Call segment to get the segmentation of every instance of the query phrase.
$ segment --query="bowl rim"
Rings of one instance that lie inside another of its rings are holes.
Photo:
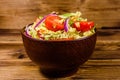
[[[25,32],[25,27],[32,25],[34,23],[30,23],[32,24],[29,24],[24,27],[20,30],[21,34],[28,38],[28,39],[32,40],[37,41],[50,42],[66,42],[71,41],[69,42],[74,41],[80,41],[88,38],[93,36],[97,34],[97,31],[95,27],[95,33],[91,35],[87,36],[86,36],[82,38],[71,40],[42,40],[34,38],[31,37],[26,35]]]

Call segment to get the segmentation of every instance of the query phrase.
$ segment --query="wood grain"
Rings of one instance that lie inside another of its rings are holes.
[[[25,1],[21,0],[1,0],[0,3],[0,29],[20,29],[24,27],[26,25],[33,22],[39,15],[44,15],[48,14],[53,11],[56,11],[61,13],[70,12],[81,11],[83,13],[83,17],[85,17],[89,19],[87,20],[92,20],[96,23],[98,28],[102,27],[103,26],[112,26],[110,27],[118,26],[119,28],[120,22],[120,0],[103,0],[105,1],[98,0],[100,1],[92,0],[70,0],[66,1],[62,0],[58,1],[59,0],[54,0],[54,2],[50,0],[23,0]]]
[[[59,78],[56,80],[82,80],[80,79],[85,80],[107,80],[105,79],[110,80],[119,80],[120,78],[119,74],[120,70],[120,66],[119,63],[120,61],[118,60],[104,61],[106,60],[101,61],[89,60],[89,61],[84,64],[84,65],[80,67],[77,73],[72,76],[64,78]],[[23,62],[19,61],[12,61],[11,59],[11,62],[13,62],[13,64],[11,64],[10,61],[4,61],[6,62],[9,62],[10,64],[2,66],[0,66],[0,71],[1,77],[0,75],[1,80],[53,80],[55,79],[50,79],[43,76],[39,71],[39,67],[35,65],[27,65],[33,63],[28,60],[24,60]],[[1,64],[4,64],[4,62],[3,63]],[[107,64],[109,65],[106,65]],[[9,65],[11,66],[8,66]]]
[[[70,0],[64,1],[66,0],[53,0],[55,1],[47,0],[0,0],[0,80],[120,80],[120,75],[119,77],[120,71],[120,13],[120,0]],[[56,11],[60,13],[71,12],[80,11],[84,14],[81,16],[89,18],[88,19],[88,20],[92,20],[96,23],[98,36],[96,46],[94,52],[86,63],[79,67],[79,69],[77,73],[69,77],[63,78],[54,78],[56,79],[47,78],[43,75],[41,73],[38,66],[28,58],[23,45],[21,36],[20,31],[24,26],[28,24],[33,22],[39,15],[44,15],[48,14],[53,11]]]
[[[77,73],[69,77],[63,78],[58,78],[57,80],[119,80],[120,78],[119,74],[120,70],[120,53],[119,55],[120,49],[120,30],[118,29],[98,29],[98,34],[97,41],[94,53],[92,55],[90,58],[84,65],[80,66],[80,67]],[[0,67],[0,79],[3,80],[55,80],[57,79],[51,79],[47,78],[43,75],[41,73],[38,66],[28,58],[28,57],[23,46],[21,36],[19,30],[20,29],[0,29]]]

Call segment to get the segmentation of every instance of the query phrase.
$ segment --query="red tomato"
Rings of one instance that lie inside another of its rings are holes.
[[[62,19],[58,16],[48,16],[45,21],[45,24],[48,30],[56,31],[64,29],[64,25],[63,22],[59,21]]]
[[[73,27],[74,27],[79,31],[84,32],[89,30],[94,26],[94,22],[90,21],[91,22],[84,21],[80,21],[82,22],[77,22],[73,23]]]

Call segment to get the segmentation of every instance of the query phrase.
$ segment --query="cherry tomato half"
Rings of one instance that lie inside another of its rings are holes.
[[[45,20],[45,24],[48,30],[56,31],[64,29],[64,25],[62,21],[61,23],[61,18],[59,16],[55,16],[51,15],[53,16],[48,16]]]
[[[80,21],[82,22],[77,22],[73,23],[73,27],[74,27],[79,31],[84,32],[89,30],[94,26],[94,22],[90,21],[91,22],[84,21]]]

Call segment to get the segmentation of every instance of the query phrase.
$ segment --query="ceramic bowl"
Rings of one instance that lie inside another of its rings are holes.
[[[32,61],[36,63],[36,64],[40,66],[40,70],[45,76],[52,77],[62,77],[67,76],[74,73],[78,70],[79,66],[86,62],[89,58],[93,52],[95,47],[96,41],[96,33],[90,36],[82,38],[83,39],[71,40],[40,40],[29,37],[25,34],[24,29],[24,27],[21,32],[24,46],[27,54]]]

